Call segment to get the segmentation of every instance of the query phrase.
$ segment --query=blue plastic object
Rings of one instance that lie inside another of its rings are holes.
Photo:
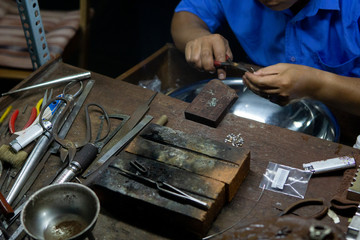
[[[45,31],[43,27],[38,2],[37,0],[17,0],[18,9],[24,32],[32,63],[34,71],[49,60],[50,60],[50,55],[47,44],[45,35]]]

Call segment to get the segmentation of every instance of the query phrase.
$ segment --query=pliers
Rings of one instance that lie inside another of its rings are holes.
[[[11,116],[9,122],[9,130],[11,134],[15,133],[15,123],[19,113],[19,111],[20,110],[16,109]],[[37,112],[36,107],[33,107],[31,111],[31,114],[27,122],[23,128],[23,130],[29,127],[35,120],[37,116]]]
[[[231,58],[228,56],[226,56],[226,61],[224,62],[214,60],[214,66],[217,68],[225,67],[228,66],[241,70],[245,72],[255,72],[254,68],[245,66],[245,65],[241,63],[233,62]]]
[[[328,210],[328,206],[325,204],[323,199],[313,199],[312,198],[308,199],[300,200],[292,204],[285,209],[280,215],[281,216],[288,215],[286,214],[292,213],[296,210],[303,207],[314,205],[321,205],[324,207],[318,212],[317,212],[310,216],[302,216],[305,218],[314,218],[319,220],[323,218],[327,214]]]
[[[37,103],[35,107],[32,108],[30,116],[27,122],[23,128],[22,130],[26,129],[27,128],[33,124],[39,114],[40,111],[44,104],[48,101],[52,94],[52,88],[50,94],[49,98],[47,95],[48,93],[47,91],[49,90],[46,90],[44,97],[40,99]],[[17,108],[12,114],[9,121],[9,130],[11,134],[14,134],[15,132],[15,123],[17,119],[19,112],[19,111]]]

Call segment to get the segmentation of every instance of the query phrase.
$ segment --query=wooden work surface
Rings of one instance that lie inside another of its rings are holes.
[[[214,222],[209,234],[215,233],[228,227],[239,221],[239,225],[244,225],[266,217],[272,217],[277,215],[290,204],[301,199],[265,190],[260,200],[256,202],[261,194],[260,182],[269,162],[279,163],[292,167],[302,169],[302,163],[321,160],[357,153],[353,148],[300,133],[238,117],[228,113],[216,129],[185,119],[184,112],[189,104],[159,93],[152,102],[148,113],[154,117],[153,123],[164,114],[169,118],[166,126],[203,137],[223,142],[227,135],[231,133],[237,134],[241,133],[244,140],[243,147],[249,149],[251,153],[250,172],[232,201],[224,207]],[[121,214],[125,207],[119,202],[111,206],[103,206],[93,233],[96,239],[173,239],[176,235],[168,232],[163,227],[156,224],[156,215],[151,222],[142,220],[141,212],[134,210],[133,216],[126,216]],[[92,72],[92,77],[95,81],[95,85],[85,103],[95,102],[102,105],[110,113],[119,113],[130,114],[141,104],[145,102],[153,95],[152,91],[138,86],[101,75]],[[335,173],[313,177],[310,181],[305,198],[324,198],[327,204],[337,191],[341,183],[343,170]],[[53,155],[31,190],[32,193],[44,182],[56,172],[60,164],[57,156]],[[77,128],[69,132],[69,138],[83,137],[83,120],[80,115],[73,126]],[[0,110],[19,97],[18,96],[9,96],[0,100]],[[19,103],[31,102],[41,97],[44,91],[35,91],[35,94],[27,94],[32,101],[24,99]],[[337,225],[345,232],[349,219],[341,217],[341,222]],[[303,214],[310,214],[314,211],[311,207],[303,210]],[[326,217],[323,221],[330,223],[330,218]],[[1,143],[7,140],[2,138]],[[181,225],[176,227],[181,230]],[[356,165],[360,163],[359,158]]]

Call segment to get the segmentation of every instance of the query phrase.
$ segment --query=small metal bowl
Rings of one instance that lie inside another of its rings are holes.
[[[100,203],[95,193],[89,188],[83,185],[75,183],[64,183],[47,186],[41,189],[32,195],[25,204],[21,214],[21,223],[28,235],[35,239],[51,239],[55,240],[66,239],[84,239],[87,237],[92,236],[91,232],[95,225],[100,211]]]
[[[260,122],[285,128],[314,136],[331,141],[338,142],[340,133],[339,125],[330,110],[322,103],[318,101],[309,99],[304,99],[293,102],[283,107],[273,103],[255,94],[251,91],[244,87],[243,80],[238,78],[228,78],[227,80],[223,80],[223,82],[233,89],[235,89],[239,97],[230,110],[230,112],[240,117],[254,120]],[[204,80],[189,86],[181,88],[168,95],[186,102],[191,102],[197,95],[209,80]]]

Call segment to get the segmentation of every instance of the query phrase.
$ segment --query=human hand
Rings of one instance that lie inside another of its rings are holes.
[[[318,72],[316,69],[301,65],[282,63],[281,63],[260,69],[254,73],[246,72],[243,77],[244,82],[248,87],[251,90],[258,95],[268,99],[273,102],[283,106],[287,104],[292,100],[307,97],[311,97],[313,91],[314,91],[319,87],[315,77]]]
[[[226,73],[224,69],[220,68],[216,69],[214,65],[214,60],[222,62],[226,62],[226,56],[228,56],[231,60],[233,57],[228,41],[222,36],[218,34],[210,34],[195,39],[188,42],[185,47],[185,56],[188,63],[193,66],[197,69],[201,71],[207,71],[211,73],[217,72],[218,77],[221,81],[226,78]]]

